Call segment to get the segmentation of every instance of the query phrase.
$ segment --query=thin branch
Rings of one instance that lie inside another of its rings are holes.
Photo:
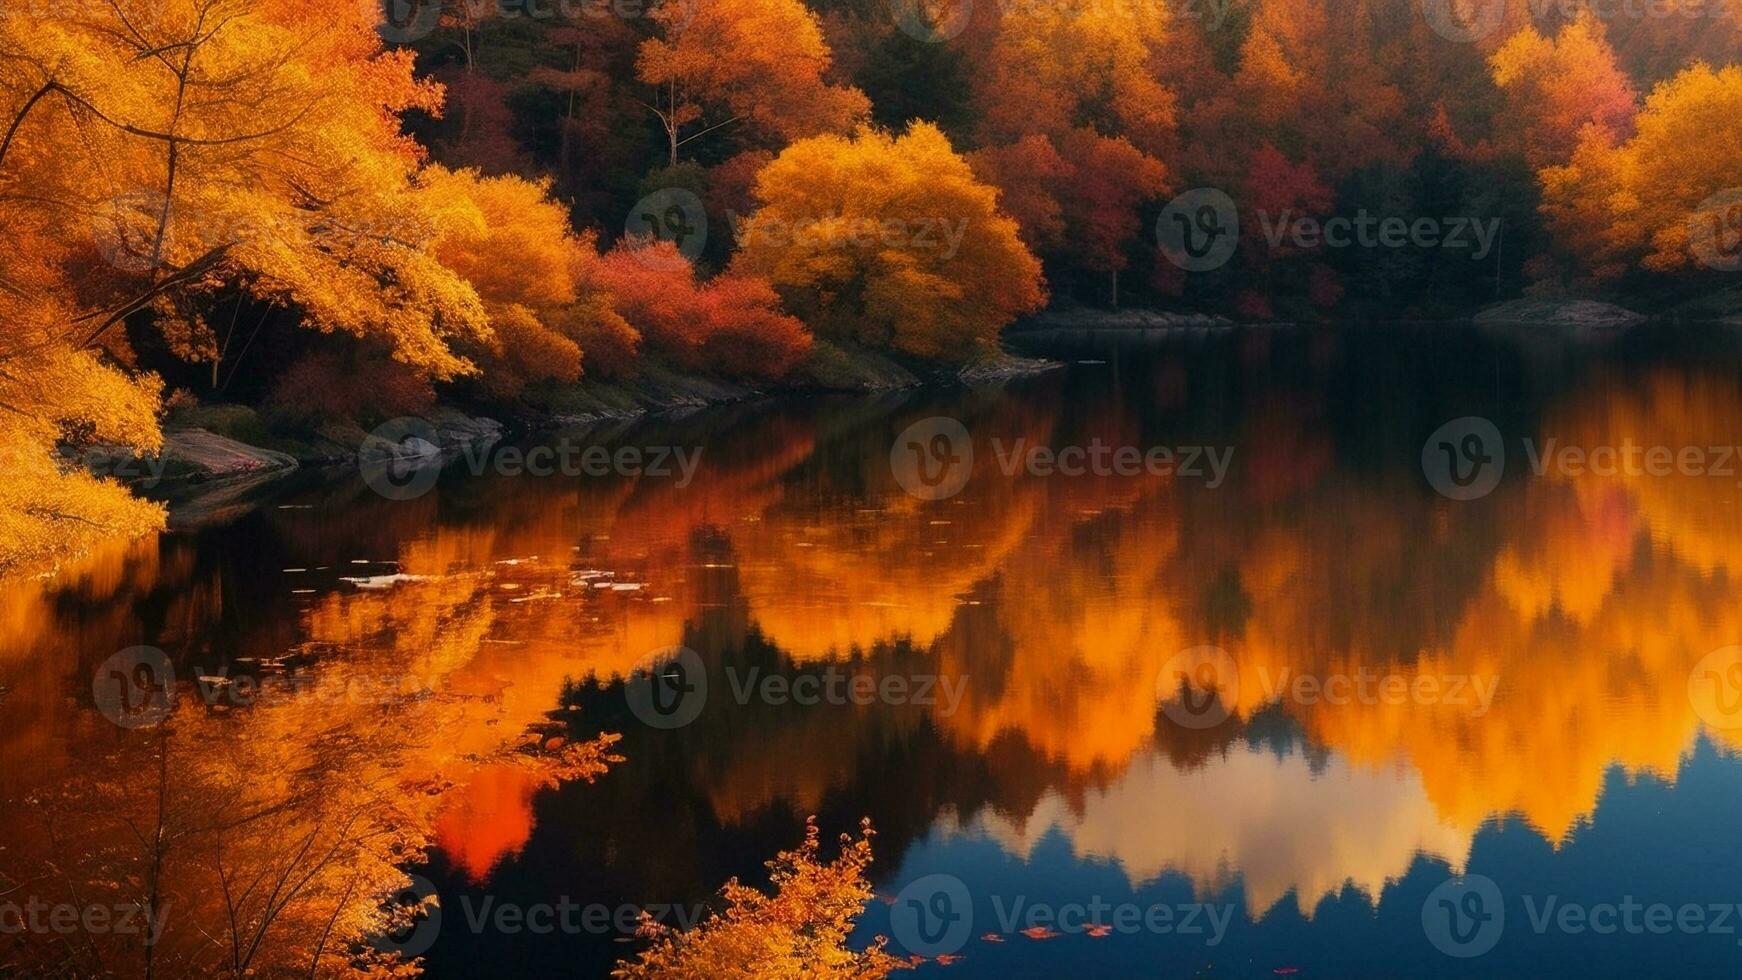
[[[725,126],[741,120],[743,117],[739,116],[735,116],[731,118],[713,126],[709,127],[678,141],[677,145],[681,146],[692,140]]]
[[[87,322],[98,317],[104,318],[77,346],[77,350],[89,348],[109,329],[133,313],[146,307],[158,295],[198,279],[220,264],[233,243],[226,243],[213,249],[182,270],[157,282],[136,297],[107,311],[96,311],[78,318],[75,323]]]
[[[58,87],[56,82],[51,79],[27,100],[9,127],[3,141],[0,141],[0,167],[3,167],[5,158],[15,137],[25,118],[38,102],[52,92]]]

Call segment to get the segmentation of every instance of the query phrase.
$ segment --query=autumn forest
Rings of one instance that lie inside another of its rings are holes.
[[[105,0],[78,4],[9,3],[0,25],[0,214],[14,244],[0,261],[5,446],[15,459],[0,480],[0,564],[28,566],[85,537],[152,527],[154,510],[54,461],[66,438],[155,451],[160,413],[178,400],[252,401],[283,427],[405,415],[446,392],[482,401],[533,398],[574,380],[634,377],[645,362],[760,382],[823,377],[844,348],[965,361],[994,348],[1001,329],[1051,301],[1209,309],[1248,318],[1321,317],[1356,307],[1393,316],[1441,315],[1516,295],[1695,294],[1718,278],[1733,209],[1713,206],[1742,169],[1742,15],[1729,0],[1680,0],[1646,18],[1605,20],[1578,4],[1479,10],[1370,0],[1206,6],[1109,0],[954,5],[738,0],[545,7],[458,2],[378,9],[341,0]],[[1265,222],[1361,213],[1499,222],[1483,256],[1304,248]],[[1230,263],[1207,274],[1186,271],[1157,245],[1157,217],[1170,195],[1207,186],[1235,201],[1242,219]]]

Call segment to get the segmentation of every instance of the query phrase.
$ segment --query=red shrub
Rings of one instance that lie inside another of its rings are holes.
[[[705,371],[733,377],[778,378],[788,373],[808,356],[813,339],[802,322],[782,312],[771,284],[763,278],[740,274],[723,274],[705,283],[696,283],[692,267],[671,244],[660,243],[619,246],[604,257],[600,275],[615,300],[618,312],[640,333],[645,343],[681,369]]]

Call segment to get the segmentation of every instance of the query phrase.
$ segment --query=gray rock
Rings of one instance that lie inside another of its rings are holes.
[[[185,481],[194,482],[287,473],[297,468],[297,460],[288,454],[251,445],[199,428],[166,430],[162,452],[154,458],[139,458],[119,446],[92,446],[72,458],[93,473],[148,486],[163,482]]]
[[[1523,298],[1488,307],[1475,315],[1474,321],[1479,324],[1538,324],[1562,327],[1587,328],[1605,328],[1631,326],[1648,319],[1643,315],[1610,303],[1583,299]]]

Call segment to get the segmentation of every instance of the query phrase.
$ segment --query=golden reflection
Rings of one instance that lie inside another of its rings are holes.
[[[758,713],[754,704],[683,773],[728,825],[778,805],[809,813],[842,787],[853,760],[926,731],[984,769],[987,790],[963,823],[1023,855],[1054,825],[1085,855],[1116,859],[1135,882],[1177,870],[1208,891],[1240,877],[1255,915],[1291,895],[1304,913],[1348,882],[1373,897],[1423,852],[1461,867],[1477,829],[1497,816],[1522,819],[1556,846],[1593,814],[1609,767],[1672,780],[1705,726],[1686,695],[1690,669],[1710,651],[1742,642],[1742,592],[1727,565],[1742,548],[1737,482],[1701,475],[1525,473],[1526,459],[1489,499],[1454,505],[1430,493],[1406,465],[1357,472],[1336,467],[1323,414],[1305,394],[1265,402],[1230,439],[1239,452],[1226,492],[1174,477],[1037,478],[1003,471],[990,441],[1066,442],[1090,432],[1113,444],[1150,440],[1110,391],[1069,425],[1031,400],[974,395],[961,409],[979,443],[975,478],[960,498],[925,504],[901,494],[885,464],[890,437],[918,417],[896,401],[807,416],[738,411],[694,438],[707,448],[695,483],[486,479],[403,505],[321,490],[313,510],[275,510],[261,524],[296,566],[244,587],[181,537],[131,545],[0,600],[0,681],[12,689],[0,728],[8,800],[40,793],[76,763],[145,780],[170,756],[192,771],[189,800],[236,792],[226,805],[288,808],[254,832],[332,843],[352,873],[311,892],[310,907],[352,908],[343,889],[380,890],[396,861],[432,841],[475,880],[524,847],[535,829],[535,795],[555,779],[597,774],[609,745],[567,743],[550,720],[571,685],[610,689],[652,651],[689,644],[717,668],[754,647],[772,671],[925,672],[966,681],[961,704]],[[390,679],[402,695],[390,714],[298,697],[235,712],[181,709],[170,739],[124,738],[76,697],[103,656],[137,640],[142,609],[184,665],[300,654],[324,677]],[[1722,445],[1725,421],[1742,419],[1742,395],[1729,378],[1665,373],[1598,379],[1546,408],[1535,444]],[[1176,652],[1208,643],[1228,651],[1240,674],[1221,729],[1184,731],[1158,712],[1157,679]],[[1291,695],[1291,679],[1372,676],[1412,686],[1463,679],[1465,698],[1326,700]],[[245,747],[216,771],[194,749],[201,738]],[[1296,750],[1260,749],[1262,720],[1286,725]],[[314,764],[342,732],[344,780]],[[378,829],[388,848],[353,843],[352,819]],[[23,835],[13,853],[44,858],[48,839]],[[1710,730],[1721,746],[1742,749],[1742,729]],[[235,790],[235,766],[270,775]],[[177,956],[217,955],[190,938]]]

